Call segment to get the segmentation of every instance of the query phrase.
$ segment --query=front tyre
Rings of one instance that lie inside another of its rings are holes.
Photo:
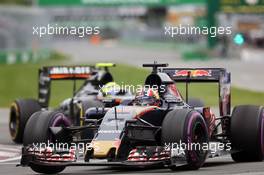
[[[23,144],[25,146],[30,145],[34,143],[46,143],[49,141],[54,143],[54,139],[50,130],[50,127],[67,127],[71,125],[71,122],[62,112],[58,111],[39,111],[41,112],[34,113],[30,118],[27,123],[25,128]]]
[[[71,123],[69,120],[62,112],[58,111],[42,111],[34,113],[27,123],[25,129],[23,142],[24,146],[30,145],[34,143],[36,145],[45,143],[50,142],[51,144],[55,140],[49,128],[52,127],[67,127],[71,125]],[[28,165],[32,168],[32,170],[38,173],[49,174],[55,174],[60,172],[64,170],[66,166],[56,166],[50,165],[52,166],[34,164],[34,162]]]
[[[40,165],[34,164],[30,164],[31,169],[36,172],[38,173],[45,174],[56,174],[61,172],[67,167],[63,166],[50,166]]]
[[[200,113],[194,110],[190,109],[177,109],[168,113],[165,118],[162,124],[162,144],[167,145],[177,144],[178,146],[182,143],[187,146],[188,145],[200,145],[197,147],[191,147],[184,149],[187,165],[183,168],[195,170],[200,168],[204,164],[208,151],[209,150],[203,150],[202,148],[204,144],[208,144],[209,141],[208,130],[204,119]],[[176,165],[172,165],[170,168],[173,170],[177,170]]]

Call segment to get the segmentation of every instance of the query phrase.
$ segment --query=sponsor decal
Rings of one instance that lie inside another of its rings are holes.
[[[201,77],[208,76],[212,76],[211,71],[212,70],[204,70],[200,69],[202,70],[176,70],[174,76],[175,77],[188,77],[186,76],[190,75],[190,77]]]
[[[53,67],[51,68],[49,73],[52,74],[88,74],[92,71],[90,71],[90,67],[80,67],[76,66],[78,67]]]
[[[89,78],[89,77],[91,73],[90,67],[84,67],[80,66],[72,67],[66,67],[60,66],[62,67],[54,67],[50,68],[49,72],[50,78],[56,79],[65,78]]]

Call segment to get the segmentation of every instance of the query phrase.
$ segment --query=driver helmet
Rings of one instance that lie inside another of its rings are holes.
[[[136,105],[147,106],[160,106],[161,104],[160,96],[159,95],[158,90],[157,90],[150,88],[148,89],[144,89],[139,93],[136,95],[135,99]]]

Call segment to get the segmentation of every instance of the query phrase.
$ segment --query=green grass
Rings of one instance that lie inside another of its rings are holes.
[[[29,64],[4,65],[0,65],[0,107],[8,107],[13,100],[17,98],[28,98],[37,97],[38,79],[38,68],[39,68],[45,65],[61,65],[61,59],[56,59],[47,63]],[[116,82],[123,84],[130,84],[134,85],[143,84],[145,78],[150,71],[145,69],[137,68],[131,66],[125,65],[117,65],[117,67],[110,69],[114,77]],[[217,106],[218,102],[218,90],[216,84],[203,84],[191,84],[190,86],[189,95],[192,97],[199,97],[205,101],[206,105],[213,106]],[[249,104],[264,105],[264,93],[250,91],[234,87],[232,87],[232,105],[245,104]],[[51,98],[51,105],[56,106],[64,99],[72,96],[73,81],[55,81],[52,83]],[[185,97],[184,84],[179,84],[178,87],[182,92],[182,95]],[[77,83],[80,85],[81,82]]]

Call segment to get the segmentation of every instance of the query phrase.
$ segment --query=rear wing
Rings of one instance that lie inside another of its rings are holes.
[[[88,79],[92,74],[92,67],[88,66],[54,66],[50,67],[44,67],[41,69],[40,69],[39,73],[43,75],[40,76],[46,75],[45,76],[52,80],[65,80],[70,79],[68,80],[84,79]]]
[[[48,107],[49,103],[51,83],[54,80],[87,80],[85,81],[91,80],[95,80],[99,79],[103,81],[101,82],[113,81],[113,77],[112,76],[108,71],[108,67],[112,67],[116,65],[112,63],[100,63],[94,66],[52,66],[42,67],[39,71],[39,87],[38,98],[40,105],[44,108]],[[104,67],[104,70],[100,69]],[[99,72],[103,72],[101,73],[99,75]]]
[[[170,77],[170,78],[176,82],[184,82],[188,83],[197,82],[218,83],[219,91],[219,107],[220,115],[223,116],[230,115],[231,105],[231,73],[226,71],[226,69],[222,68],[164,68],[163,67],[162,72],[167,73]]]

